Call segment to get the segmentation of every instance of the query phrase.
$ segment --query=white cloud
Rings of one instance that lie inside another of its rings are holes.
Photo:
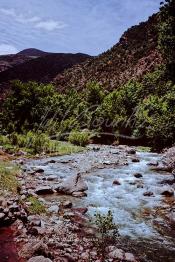
[[[19,52],[15,46],[7,44],[0,44],[0,55],[10,54],[14,54]]]
[[[30,23],[34,28],[43,29],[49,31],[58,30],[56,29],[61,29],[67,26],[66,24],[60,21],[52,20],[45,20],[37,16],[29,17],[22,14],[17,14],[15,10],[14,9],[10,9],[0,8],[0,13],[9,17],[9,16],[16,20],[18,22],[24,24],[28,24]]]
[[[64,23],[52,20],[48,20],[50,21],[41,21],[37,23],[36,23],[35,27],[38,28],[46,30],[51,31],[58,29],[62,29],[62,28],[66,27],[66,23],[65,25]]]

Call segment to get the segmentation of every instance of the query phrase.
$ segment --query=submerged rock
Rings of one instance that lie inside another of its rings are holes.
[[[128,149],[127,152],[129,154],[136,154],[136,150],[134,149]]]
[[[153,161],[151,162],[150,162],[146,165],[151,166],[158,166],[159,165],[158,161]]]
[[[118,180],[114,180],[113,183],[113,185],[121,185],[121,184]]]
[[[146,192],[142,194],[145,196],[153,196],[155,194],[153,192],[149,191]]]
[[[135,173],[134,176],[134,177],[139,178],[143,177],[143,175],[139,173]]]
[[[137,158],[133,158],[132,161],[134,163],[140,162],[141,161]]]

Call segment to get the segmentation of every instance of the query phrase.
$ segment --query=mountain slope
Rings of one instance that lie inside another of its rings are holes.
[[[49,54],[48,52],[45,52],[41,50],[33,48],[27,48],[29,49],[25,49],[19,52],[18,55],[34,56],[41,56]]]
[[[84,62],[90,56],[83,54],[64,54],[60,53],[56,54],[51,53],[49,54],[46,53],[46,55],[42,56],[17,65],[12,68],[10,68],[0,73],[0,83],[6,83],[10,81],[11,80],[18,79],[22,81],[29,81],[29,80],[47,83],[48,82],[52,81],[56,75],[60,72],[78,63]]]
[[[56,85],[59,90],[65,90],[70,87],[73,87],[79,90],[83,89],[88,81],[97,81],[102,84],[107,89],[111,90],[122,84],[126,83],[129,80],[135,78],[139,79],[147,72],[153,71],[157,65],[161,64],[162,60],[161,56],[156,49],[157,45],[157,15],[153,15],[147,22],[143,22],[136,26],[132,27],[125,32],[121,38],[118,44],[114,45],[111,49],[95,58],[87,61],[81,65],[77,65],[72,68],[67,70],[64,72],[57,75],[54,81]]]
[[[15,66],[23,63],[32,59],[34,58],[32,57],[21,54],[12,54],[10,55],[1,55],[0,58],[0,72],[4,71],[11,68]]]

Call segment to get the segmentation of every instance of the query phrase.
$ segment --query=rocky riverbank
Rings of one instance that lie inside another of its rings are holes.
[[[155,173],[152,178],[147,178],[149,174],[142,173],[142,169],[146,167],[151,170],[159,167],[164,168],[168,166],[166,161],[170,160],[169,152],[163,157],[157,158],[149,156],[147,162],[140,166],[141,156],[134,147],[120,146],[97,146],[93,145],[85,152],[67,156],[48,158],[37,160],[20,159],[16,160],[23,170],[18,176],[20,187],[19,195],[14,197],[10,196],[6,193],[5,198],[1,198],[0,204],[1,206],[0,222],[1,226],[12,224],[15,231],[14,240],[17,245],[18,255],[22,261],[39,262],[60,261],[77,261],[81,262],[96,261],[101,262],[101,255],[94,243],[97,231],[97,227],[90,223],[91,215],[95,204],[100,205],[99,200],[91,199],[99,196],[106,206],[107,209],[116,210],[116,204],[109,205],[105,197],[109,197],[112,204],[113,203],[121,200],[120,209],[125,211],[125,216],[127,216],[131,227],[134,225],[130,217],[130,213],[126,213],[123,196],[130,197],[128,196],[140,197],[145,206],[140,210],[139,219],[135,217],[136,224],[142,222],[138,226],[144,225],[141,217],[145,217],[147,207],[147,220],[149,220],[149,216],[162,216],[164,221],[166,216],[169,226],[174,223],[174,180],[170,172],[168,180],[172,182],[170,186],[163,178],[168,177],[165,173],[154,182],[158,183],[161,181],[164,185],[157,195],[154,187],[148,189],[147,179],[154,179]],[[105,261],[138,261],[143,259],[136,251],[134,255],[129,251],[130,249],[121,243],[120,244],[107,247],[107,257]],[[164,201],[167,203],[163,207],[165,212],[160,214],[159,210],[160,201]],[[133,198],[132,212],[138,213],[138,208],[135,212],[134,202],[137,206],[141,205]],[[106,194],[98,190],[102,184],[106,189]],[[121,172],[120,176],[116,173],[112,176],[113,172]],[[96,182],[96,194],[94,194],[94,188]],[[132,195],[127,195],[130,191],[132,187]],[[118,205],[117,207],[119,219],[122,214],[119,214]],[[152,210],[149,209],[149,202],[152,206]],[[142,229],[147,230],[146,224]],[[119,196],[115,196],[118,190]],[[165,221],[163,225],[167,229]],[[173,173],[173,168],[169,171]],[[129,169],[131,174],[127,174]],[[138,231],[133,234],[137,235]]]

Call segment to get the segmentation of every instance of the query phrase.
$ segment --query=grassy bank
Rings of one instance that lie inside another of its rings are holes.
[[[79,152],[83,150],[83,147],[76,145],[74,145],[69,142],[63,142],[55,140],[50,139],[46,134],[42,133],[39,133],[29,132],[25,134],[20,134],[14,133],[10,135],[6,136],[1,135],[0,138],[0,144],[7,153],[11,154],[24,155],[29,157],[30,156],[34,156],[37,154],[42,155],[40,154],[55,155],[62,155],[74,153]]]
[[[19,188],[19,184],[17,180],[17,176],[20,172],[20,169],[16,166],[10,163],[11,162],[4,161],[0,161],[0,194],[3,194],[4,191],[7,191],[14,194],[17,194]]]

